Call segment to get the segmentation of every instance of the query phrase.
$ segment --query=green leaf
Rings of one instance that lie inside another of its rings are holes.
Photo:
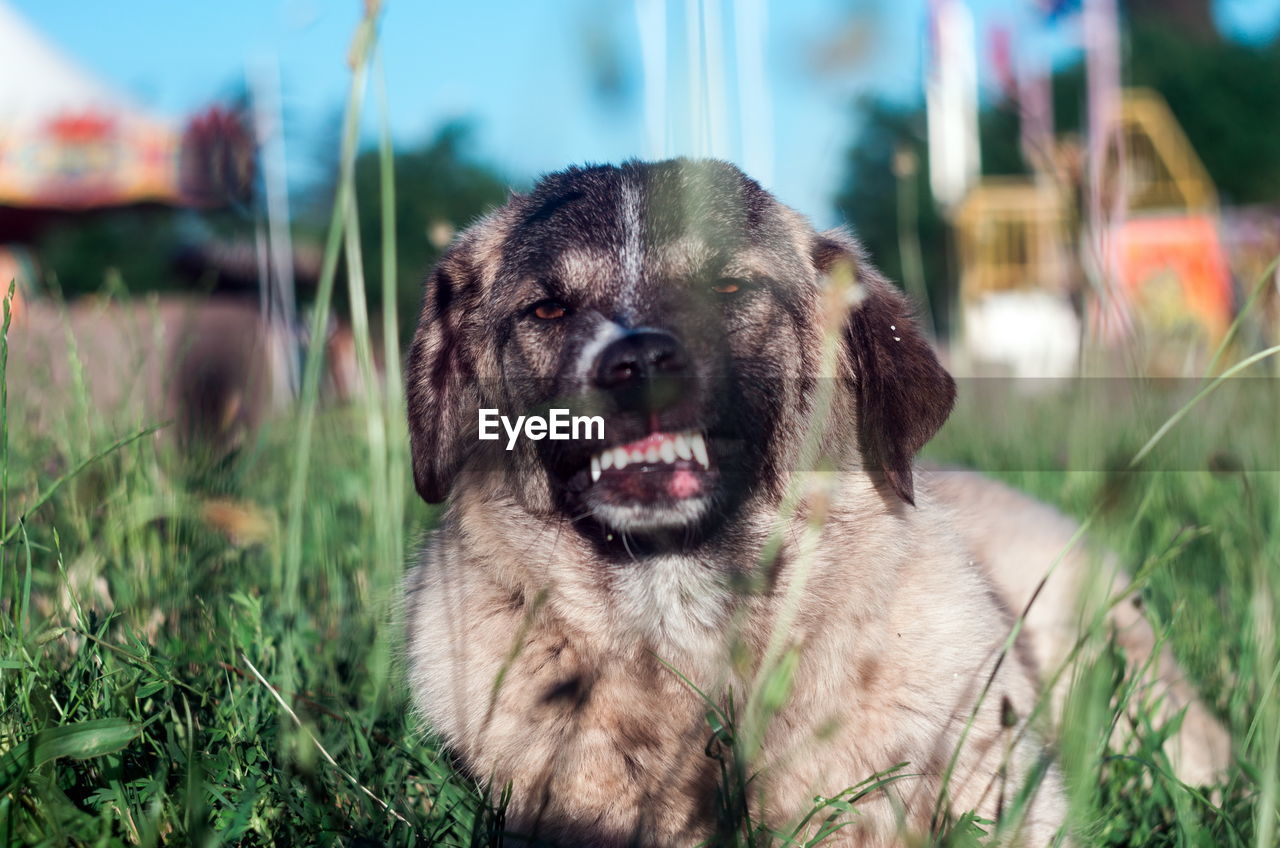
[[[8,794],[23,780],[30,771],[62,757],[77,759],[89,759],[121,750],[141,734],[141,726],[121,718],[108,718],[53,727],[41,731],[28,738],[0,756],[0,794]]]
[[[161,680],[157,680],[148,683],[140,687],[135,693],[135,697],[140,699],[148,697],[164,689],[166,685],[166,681]]]

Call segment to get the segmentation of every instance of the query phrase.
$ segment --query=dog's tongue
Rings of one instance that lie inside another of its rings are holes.
[[[667,486],[668,493],[671,497],[681,499],[691,497],[701,492],[701,482],[693,471],[686,469],[677,469],[670,476]]]

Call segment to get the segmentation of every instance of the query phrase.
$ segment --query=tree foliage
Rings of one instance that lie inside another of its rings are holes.
[[[397,305],[403,330],[411,329],[420,305],[422,281],[452,232],[460,230],[505,200],[509,185],[497,170],[477,161],[468,154],[473,133],[467,123],[453,122],[445,125],[423,145],[395,151],[395,231],[397,247]],[[359,154],[355,166],[357,205],[370,305],[382,308],[382,261],[380,248],[383,230],[379,151],[375,147]]]
[[[1189,38],[1180,31],[1154,21],[1133,27],[1129,40],[1129,80],[1134,84],[1154,88],[1164,96],[1220,191],[1224,203],[1246,204],[1280,200],[1280,157],[1277,153],[1277,140],[1280,136],[1280,42],[1262,46],[1241,44],[1225,40],[1205,41]]]

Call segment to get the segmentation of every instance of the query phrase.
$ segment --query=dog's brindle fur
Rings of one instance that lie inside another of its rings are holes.
[[[1041,770],[1044,742],[1002,724],[1002,709],[1029,716],[1038,692],[1024,653],[998,661],[1013,618],[925,486],[916,489],[912,457],[946,419],[955,387],[917,329],[905,299],[870,266],[847,234],[820,233],[729,164],[680,161],[567,170],[551,176],[468,230],[444,256],[427,282],[422,315],[408,360],[408,406],[416,484],[426,501],[450,501],[438,530],[407,580],[408,659],[412,691],[422,713],[474,776],[513,787],[507,823],[516,831],[582,844],[691,844],[713,834],[719,763],[703,753],[710,733],[703,701],[664,662],[722,703],[733,689],[739,704],[803,560],[809,565],[790,634],[800,654],[787,701],[769,725],[752,784],[753,813],[779,828],[806,813],[817,794],[834,794],[900,762],[909,776],[859,803],[861,814],[835,838],[857,845],[888,845],[931,828],[947,765],[973,712],[973,720],[945,794],[949,814],[973,809],[990,820],[1034,772],[1033,800],[1009,839],[1018,844],[1048,845],[1064,821],[1065,805],[1058,769]],[[640,327],[661,329],[685,345],[689,363],[680,401],[649,416],[609,415],[605,443],[528,442],[510,452],[476,437],[477,408],[494,406],[511,415],[556,404],[591,408],[593,359],[611,339]],[[719,470],[698,502],[620,509],[583,480],[590,452],[641,437],[653,428],[705,431]],[[837,475],[794,469],[818,388],[823,348],[823,293],[833,273],[856,276],[840,347],[838,388],[823,430],[826,456],[840,468]],[[785,521],[778,517],[781,497],[793,481],[816,493]],[[762,582],[751,582],[772,532],[784,539]],[[811,560],[800,548],[816,510],[823,516]],[[531,316],[530,305],[551,301],[566,311],[554,322]]]

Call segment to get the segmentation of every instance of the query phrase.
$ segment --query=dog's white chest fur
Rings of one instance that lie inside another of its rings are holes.
[[[656,646],[681,646],[682,652],[713,641],[723,642],[723,627],[727,614],[725,578],[697,559],[677,556],[659,556],[617,570],[614,576],[616,603],[623,627],[634,631],[637,637]]]

